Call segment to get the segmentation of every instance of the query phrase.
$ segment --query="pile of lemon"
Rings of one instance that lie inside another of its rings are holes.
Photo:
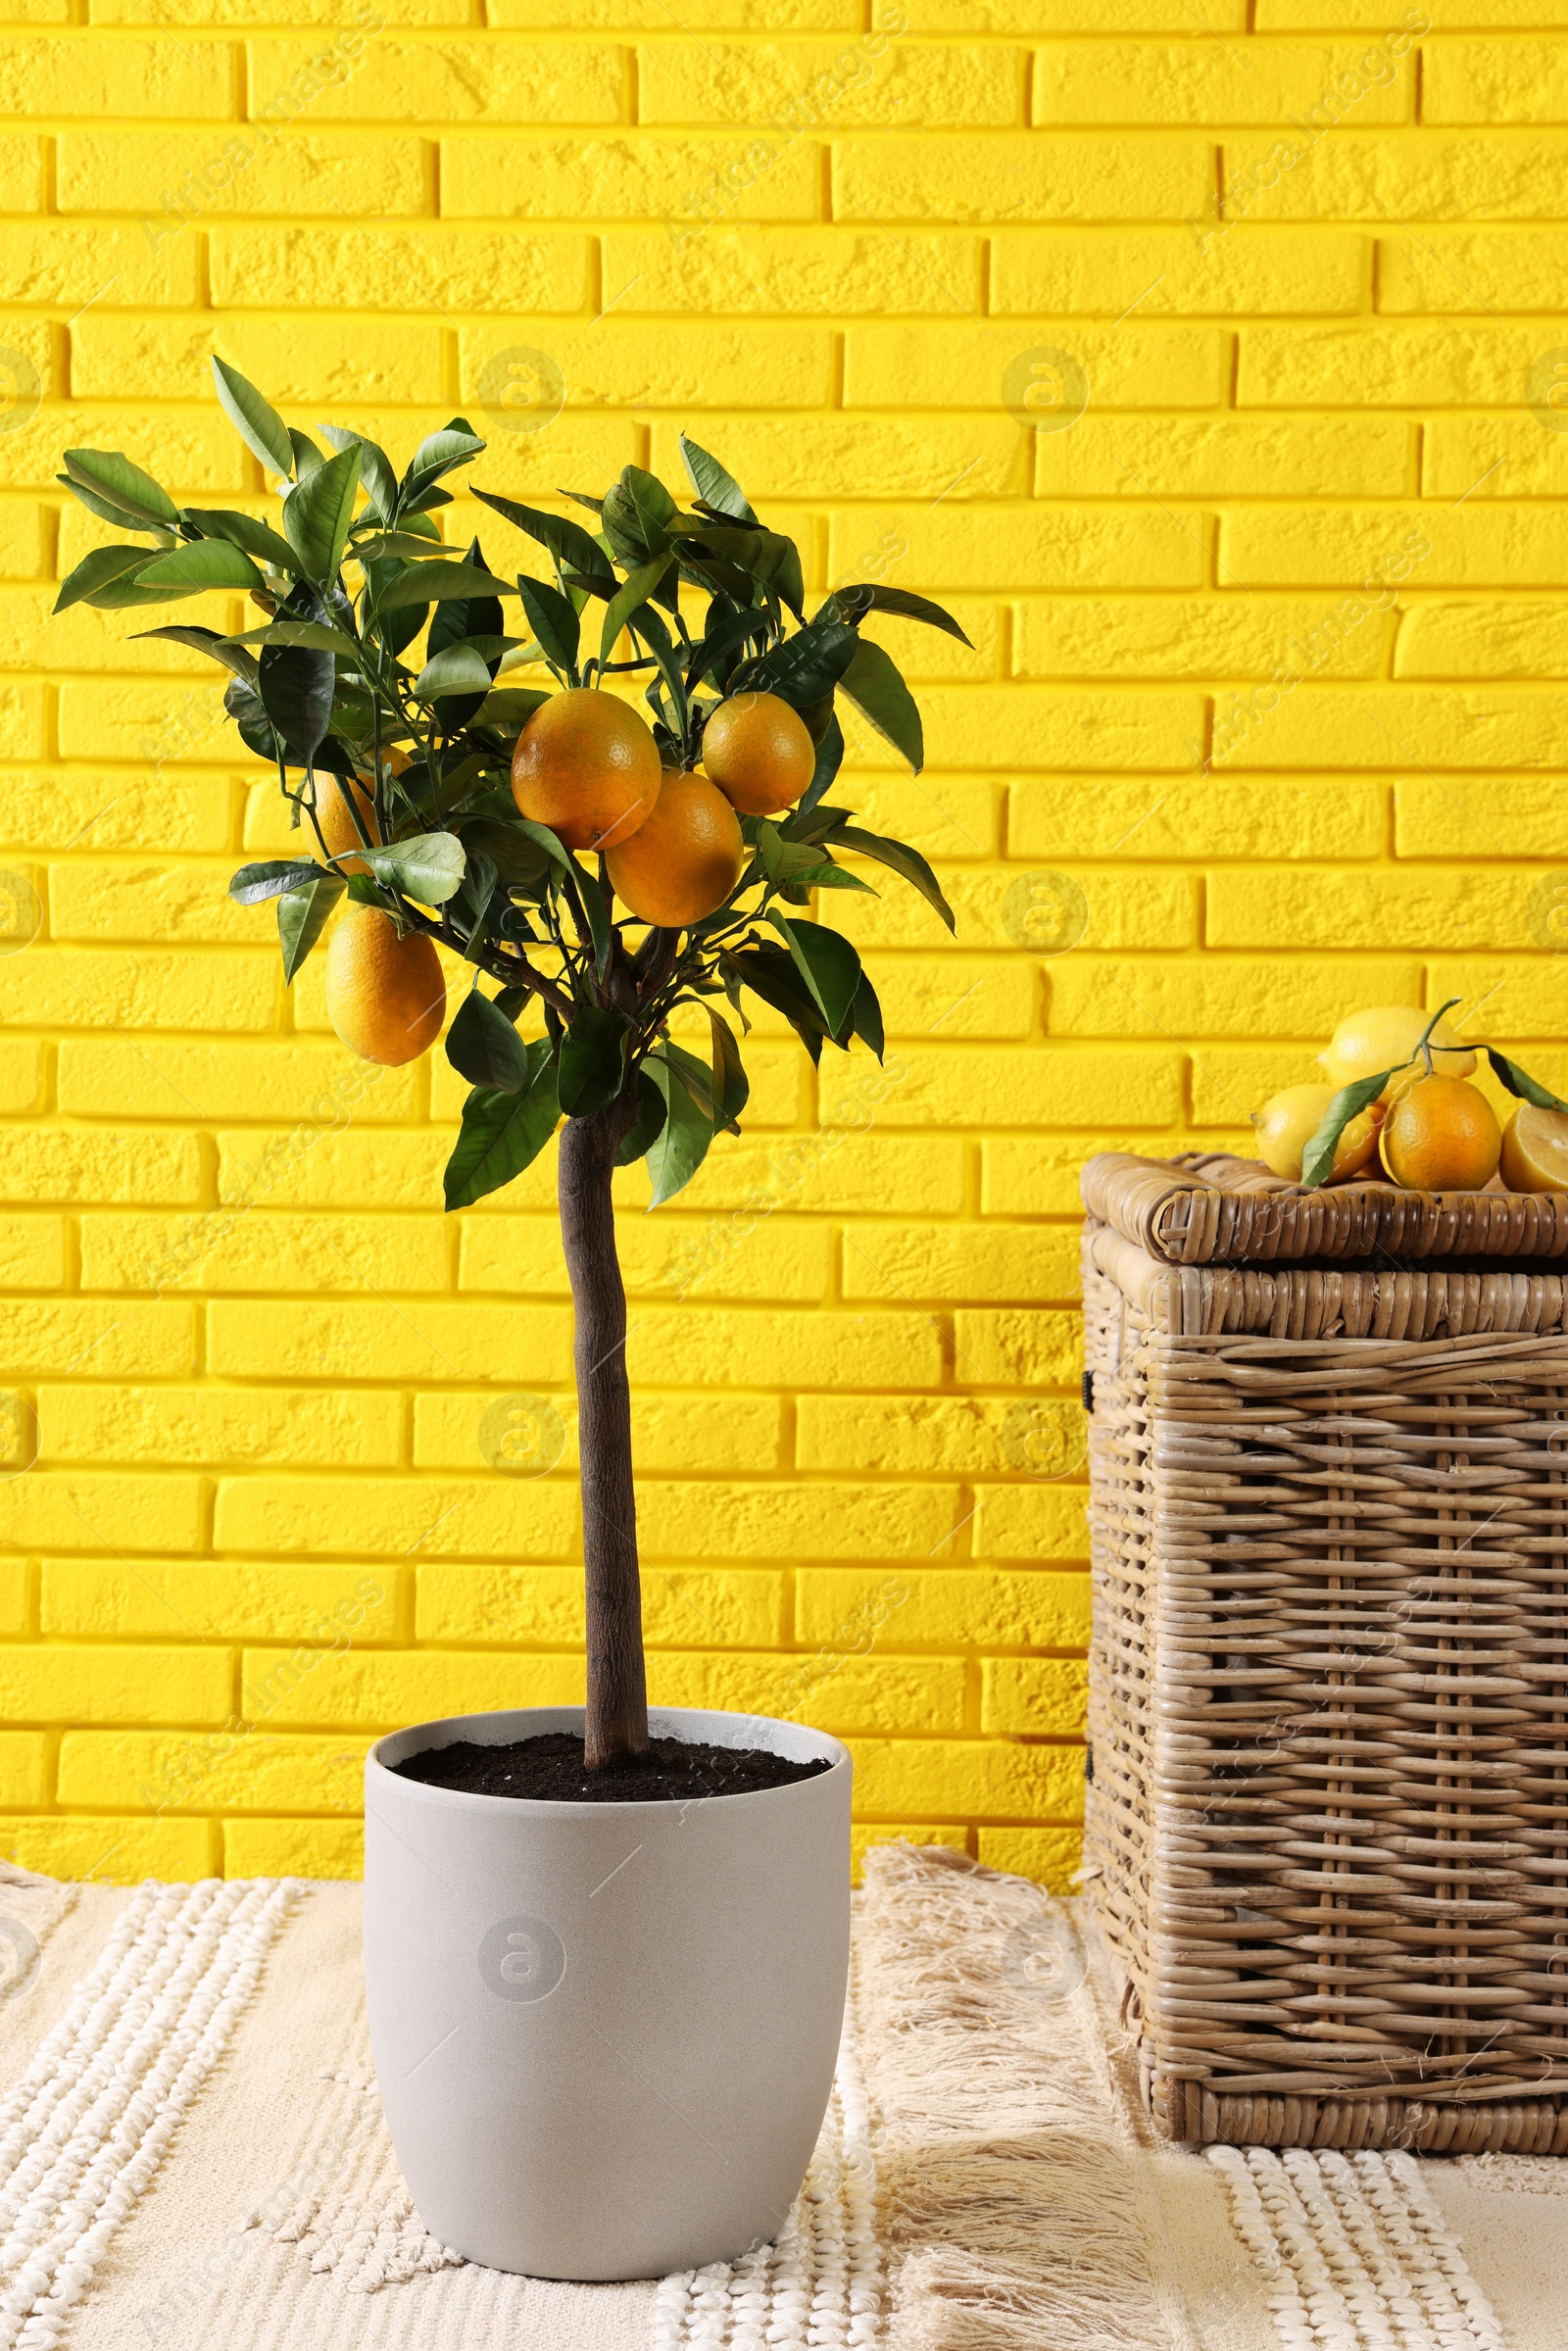
[[[1418,1007],[1385,1005],[1354,1012],[1342,1021],[1318,1060],[1326,1081],[1286,1088],[1251,1117],[1262,1160],[1275,1174],[1300,1182],[1303,1154],[1340,1088],[1386,1070],[1392,1072],[1382,1092],[1347,1125],[1338,1142],[1329,1182],[1338,1182],[1379,1171],[1399,1187],[1437,1191],[1481,1189],[1499,1176],[1508,1190],[1523,1193],[1568,1191],[1568,1112],[1522,1102],[1502,1129],[1489,1101],[1469,1080],[1477,1065],[1477,1053],[1461,1041],[1445,1014],[1436,1021]],[[1430,1026],[1426,1053],[1417,1051]]]

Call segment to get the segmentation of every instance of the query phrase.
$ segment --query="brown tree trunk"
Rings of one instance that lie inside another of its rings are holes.
[[[646,1754],[649,1743],[625,1346],[626,1307],[613,1232],[612,1187],[615,1153],[635,1116],[635,1098],[628,1095],[590,1118],[566,1120],[559,1144],[559,1196],[563,1239],[575,1308],[575,1353],[585,1576],[587,1663],[585,1763],[589,1770]]]

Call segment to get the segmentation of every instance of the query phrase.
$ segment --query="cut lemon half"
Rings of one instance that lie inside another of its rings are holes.
[[[1522,1102],[1504,1130],[1499,1170],[1509,1190],[1520,1193],[1568,1192],[1568,1112]]]

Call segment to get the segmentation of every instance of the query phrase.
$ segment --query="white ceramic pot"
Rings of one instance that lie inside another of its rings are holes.
[[[409,2189],[428,2230],[470,2260],[507,2271],[584,2281],[651,2277],[734,2257],[776,2236],[800,2186],[827,2105],[840,2033],[848,1970],[851,1760],[836,1739],[781,1721],[690,1709],[651,1712],[654,1734],[830,1760],[828,1772],[774,1789],[675,1802],[583,1803],[508,1799],[420,1785],[386,1767],[459,1739],[494,1744],[548,1732],[582,1733],[580,1707],[453,1717],[396,1733],[373,1747],[366,1763],[365,1975],[372,2047],[382,2104]]]

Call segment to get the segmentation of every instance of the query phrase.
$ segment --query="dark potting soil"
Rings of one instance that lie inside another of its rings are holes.
[[[813,1777],[831,1767],[826,1759],[799,1761],[765,1750],[731,1748],[662,1737],[652,1738],[648,1757],[588,1773],[584,1767],[581,1738],[557,1732],[498,1745],[462,1741],[422,1751],[390,1768],[408,1779],[455,1790],[529,1799],[624,1803],[729,1795],[777,1788]]]

